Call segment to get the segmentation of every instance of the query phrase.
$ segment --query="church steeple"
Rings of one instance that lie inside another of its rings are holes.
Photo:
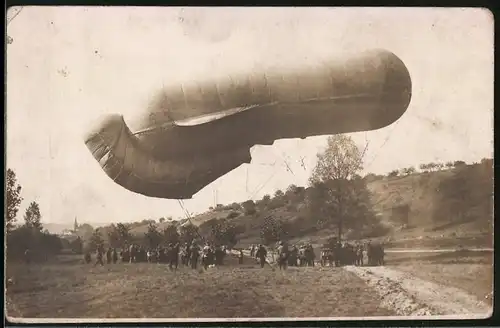
[[[76,216],[75,215],[74,225],[74,229],[73,229],[75,233],[77,232],[78,228],[78,224]]]

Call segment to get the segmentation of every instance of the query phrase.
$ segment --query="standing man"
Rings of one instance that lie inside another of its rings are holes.
[[[287,265],[288,257],[288,248],[286,244],[282,241],[279,241],[279,245],[277,250],[278,252],[278,263],[280,270],[282,269],[286,269]]]
[[[186,242],[185,247],[186,252],[185,259],[185,263],[183,263],[187,266],[189,266],[189,262],[191,257],[191,251],[192,243],[190,243]]]
[[[111,264],[112,260],[112,251],[111,247],[109,247],[106,253],[106,260],[107,264]]]
[[[118,260],[118,254],[116,248],[113,248],[112,254],[112,258],[113,264],[116,264]]]
[[[176,270],[178,269],[179,259],[180,246],[178,242],[173,246],[172,257],[172,263]]]
[[[259,245],[257,252],[256,251],[256,256],[259,260],[261,268],[263,268],[266,262],[267,251],[264,245]]]
[[[97,264],[101,264],[99,265],[104,266],[103,260],[104,250],[102,246],[99,246],[97,250],[97,256],[96,261],[94,266],[96,266]]]
[[[240,249],[238,258],[238,262],[240,265],[243,264],[244,254],[243,255],[243,251],[244,250]]]
[[[84,257],[85,263],[88,264],[91,262],[91,256],[90,251],[86,251]]]
[[[199,248],[197,244],[195,243],[193,243],[190,250],[190,255],[191,255],[189,259],[191,266],[192,269],[197,269],[198,260],[199,256]]]
[[[135,262],[136,260],[136,248],[134,244],[131,244],[129,247],[129,263]]]

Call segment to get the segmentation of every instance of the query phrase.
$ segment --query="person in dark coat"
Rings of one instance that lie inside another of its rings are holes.
[[[170,265],[170,269],[175,268],[175,270],[177,270],[179,262],[179,254],[180,248],[179,243],[177,243],[171,247],[170,262],[169,267]]]
[[[243,264],[244,254],[243,255],[243,250],[240,250],[239,253],[238,258],[238,262],[240,265]]]
[[[259,261],[261,268],[263,268],[266,262],[267,251],[264,245],[259,245],[258,249],[256,253],[256,257],[260,260]]]
[[[225,252],[223,248],[219,246],[218,245],[215,249],[214,254],[215,260],[215,264],[218,265],[223,265],[224,255],[225,257]]]
[[[96,262],[94,266],[97,266],[95,265],[100,264],[102,266],[104,266],[103,258],[104,254],[104,249],[101,247],[100,246],[97,250]]]
[[[282,269],[286,269],[287,267],[288,255],[288,248],[286,244],[281,241],[279,242],[278,251],[278,263],[280,270]]]
[[[89,264],[91,261],[91,256],[90,252],[86,251],[88,252],[85,252],[84,256],[84,260],[86,264]]]
[[[106,252],[106,260],[107,264],[111,264],[112,260],[112,250],[113,249],[109,248],[108,249]]]
[[[193,269],[197,269],[197,267],[199,256],[199,252],[200,252],[199,248],[197,244],[193,244],[191,247],[190,252],[191,256],[189,260],[190,260],[191,268]]]
[[[118,260],[118,254],[116,249],[114,248],[113,247],[112,254],[112,260],[113,264],[116,264]]]

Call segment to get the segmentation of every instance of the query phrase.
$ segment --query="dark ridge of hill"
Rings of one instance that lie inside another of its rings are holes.
[[[345,238],[382,238],[396,246],[410,245],[404,241],[432,239],[445,239],[460,240],[466,238],[479,238],[478,244],[485,246],[492,246],[493,224],[493,169],[492,160],[487,160],[480,163],[469,165],[461,165],[452,169],[423,173],[415,173],[404,176],[394,177],[369,175],[365,178],[370,195],[371,206],[383,228],[375,231],[346,231]],[[206,230],[209,221],[223,219],[227,219],[240,230],[238,246],[245,247],[250,244],[260,242],[260,230],[265,218],[271,216],[288,223],[292,228],[292,242],[311,242],[319,245],[337,233],[335,228],[317,228],[308,211],[306,201],[311,189],[299,188],[294,190],[290,188],[287,192],[255,202],[255,213],[247,215],[250,201],[218,207],[192,218],[192,223],[200,227],[201,231]],[[147,232],[147,223],[136,223],[131,225],[131,232],[138,236]],[[167,224],[174,224],[165,222],[159,225],[160,232]]]

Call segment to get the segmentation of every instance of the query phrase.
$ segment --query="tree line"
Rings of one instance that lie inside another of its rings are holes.
[[[450,170],[451,169],[458,168],[468,165],[463,161],[459,160],[454,162],[450,161],[445,163],[433,162],[427,163],[423,163],[419,165],[420,172],[424,173],[435,172],[440,171],[446,169]],[[405,176],[417,173],[417,169],[412,166],[411,167],[403,168],[398,170],[394,170],[388,173],[388,177]]]
[[[133,244],[139,245],[148,249],[154,249],[158,247],[164,247],[170,244],[183,243],[191,243],[196,240],[198,242],[203,243],[207,242],[211,244],[227,246],[231,248],[237,243],[237,236],[239,232],[235,225],[225,219],[213,219],[204,223],[198,227],[188,221],[183,224],[173,221],[161,230],[155,220],[148,220],[147,231],[141,234],[132,232],[132,225],[123,223],[113,224],[104,228],[96,228],[93,232],[88,240],[84,241],[83,252],[95,252],[99,247],[123,249]]]
[[[154,248],[171,243],[199,241],[221,244],[231,247],[237,244],[239,236],[249,229],[257,229],[262,242],[268,245],[283,239],[288,239],[320,229],[333,228],[337,230],[336,238],[341,239],[346,231],[369,231],[375,235],[385,233],[372,208],[367,183],[382,176],[371,174],[361,177],[364,161],[364,153],[348,135],[335,135],[328,138],[326,149],[317,155],[317,162],[314,168],[307,188],[291,184],[285,191],[276,190],[272,196],[267,194],[257,201],[252,200],[226,205],[219,204],[209,209],[216,212],[229,211],[226,217],[215,218],[204,223],[197,227],[184,220],[176,221],[170,217],[158,219],[158,224],[153,218],[134,223],[117,223],[104,228],[96,228],[86,225],[84,234],[79,234],[77,238],[71,242],[60,238],[43,229],[42,216],[37,202],[32,201],[24,213],[24,225],[15,225],[18,211],[22,201],[21,193],[22,189],[13,170],[7,169],[7,210],[6,227],[9,256],[18,256],[27,248],[36,249],[48,254],[55,254],[65,246],[77,253],[88,251],[92,252],[101,246],[121,248],[133,243],[149,248]],[[466,163],[462,161],[420,164],[419,168],[424,172],[467,167]],[[463,174],[456,177],[457,181],[443,182],[442,189],[449,193],[458,193],[456,185],[467,186],[467,180]],[[240,216],[259,218],[259,225],[248,227],[234,223],[233,219]],[[291,212],[303,213],[292,221],[287,218],[272,214],[272,210],[285,207]],[[412,174],[416,172],[414,166],[389,172],[388,177]],[[132,234],[132,228],[147,225],[147,231],[142,234]],[[464,206],[459,201],[450,205],[450,211]],[[481,164],[492,166],[492,159],[482,159]],[[160,230],[159,224],[167,222],[167,226]]]
[[[6,177],[6,215],[5,222],[6,244],[6,254],[8,260],[18,260],[23,258],[25,251],[29,249],[32,254],[34,254],[36,259],[42,260],[59,253],[63,247],[63,242],[58,236],[50,233],[43,228],[42,217],[39,204],[35,201],[30,202],[23,216],[24,221],[23,224],[17,224],[17,215],[21,205],[24,200],[21,194],[22,190],[22,186],[18,183],[15,172],[9,168]]]

